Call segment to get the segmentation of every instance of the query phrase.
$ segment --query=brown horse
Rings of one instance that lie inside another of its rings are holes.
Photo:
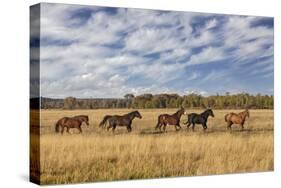
[[[167,124],[168,125],[174,125],[177,132],[180,128],[181,129],[180,123],[180,119],[181,117],[185,112],[184,108],[182,106],[177,112],[171,115],[169,114],[162,114],[158,116],[158,122],[155,128],[155,129],[159,129],[161,132],[161,127],[164,126],[163,129],[164,133],[165,132]],[[179,128],[179,129],[177,128],[178,126]]]
[[[230,129],[231,129],[232,124],[238,124],[240,125],[242,130],[244,129],[244,124],[247,116],[249,119],[250,115],[249,111],[247,108],[246,110],[237,114],[232,112],[225,115],[225,120],[227,123],[227,128]]]
[[[77,128],[82,134],[82,131],[81,126],[84,121],[87,125],[89,128],[89,119],[87,115],[77,115],[79,116],[69,117],[64,117],[58,120],[55,126],[55,129],[58,134],[59,130],[59,127],[61,127],[61,134],[63,134],[65,126],[67,129],[67,133],[69,133],[69,129],[72,128]]]
[[[142,118],[141,114],[137,111],[134,111],[124,115],[105,115],[103,119],[99,125],[99,127],[103,127],[105,126],[107,121],[108,121],[109,125],[107,128],[107,132],[111,127],[113,132],[113,134],[117,126],[124,126],[126,127],[128,132],[131,132],[132,128],[131,125],[134,118],[136,117],[140,119]]]

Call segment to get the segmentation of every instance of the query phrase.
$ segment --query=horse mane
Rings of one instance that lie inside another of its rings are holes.
[[[74,118],[84,117],[88,117],[88,115],[76,115],[78,116],[74,116]]]
[[[129,116],[130,118],[134,118],[135,116],[135,114],[139,113],[137,110],[135,111],[133,111],[129,113],[124,115],[125,116]]]
[[[237,114],[240,116],[245,116],[247,112],[247,115],[249,113],[248,109],[245,110]]]
[[[89,119],[88,115],[78,115],[71,118],[78,119],[80,122],[82,117],[83,118]]]
[[[209,111],[213,111],[211,109],[207,109],[199,115],[203,116],[204,118],[208,118],[209,114],[210,116]]]
[[[137,109],[136,111],[133,111],[127,114],[127,115],[131,115],[137,113],[138,113]]]
[[[204,115],[209,111],[212,109],[206,109],[205,111],[200,114],[200,115]]]
[[[174,116],[178,116],[180,111],[184,110],[181,108],[173,114],[171,115]]]
[[[173,114],[171,115],[177,115],[178,114],[180,110],[177,111]]]

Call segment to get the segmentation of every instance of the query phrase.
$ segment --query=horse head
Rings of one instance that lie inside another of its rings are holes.
[[[138,119],[142,119],[142,117],[140,113],[138,112],[140,111],[135,111],[134,114],[134,116],[140,118]]]
[[[86,115],[77,115],[79,116],[74,116],[73,118],[81,122],[81,123],[85,122],[88,128],[89,126],[89,117]]]
[[[246,117],[250,118],[250,113],[247,107],[245,111]]]
[[[83,116],[85,117],[81,120],[84,121],[86,124],[88,128],[89,126],[89,117],[87,116]]]
[[[208,115],[209,115],[213,117],[215,117],[213,112],[211,108],[209,108],[207,109]]]
[[[179,115],[186,114],[185,110],[181,105],[181,107],[177,112]]]

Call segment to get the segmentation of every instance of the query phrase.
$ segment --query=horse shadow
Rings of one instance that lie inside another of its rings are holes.
[[[166,130],[165,132],[163,131],[152,129],[144,129],[139,132],[140,135],[156,135],[171,134],[175,134],[179,132],[182,132],[183,131],[182,128],[177,131],[170,129],[172,130]]]
[[[141,130],[139,134],[142,135],[159,135],[165,133],[163,132],[158,130],[148,129],[144,129],[142,130]]]
[[[152,135],[171,134],[177,134],[178,132],[192,134],[211,134],[224,133],[239,134],[244,133],[261,134],[267,132],[271,132],[275,130],[272,128],[253,128],[255,129],[246,128],[242,130],[237,128],[237,129],[228,130],[227,128],[209,128],[205,131],[201,130],[197,130],[193,131],[190,129],[183,129],[183,128],[178,131],[170,130],[166,130],[166,132],[161,131],[152,129],[147,129],[141,130],[140,135]]]
[[[237,134],[244,133],[261,134],[267,132],[271,132],[275,130],[272,128],[253,128],[255,129],[246,128],[242,129],[238,128],[229,130],[230,129],[224,128],[211,128],[213,129],[208,129],[205,133],[211,134],[216,133],[228,133]]]

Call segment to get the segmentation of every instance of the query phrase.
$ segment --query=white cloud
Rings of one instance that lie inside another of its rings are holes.
[[[206,46],[211,44],[215,42],[216,42],[217,39],[215,34],[213,32],[206,30],[202,30],[200,35],[196,37],[191,38],[190,42],[189,43],[190,46],[193,47],[197,47]]]
[[[250,17],[233,16],[229,17],[222,34],[224,38],[226,48],[227,47],[234,47],[238,45],[236,44],[242,44],[249,41],[250,40],[259,39],[264,38],[262,39],[272,40],[269,42],[272,42],[273,37],[273,33],[272,29],[262,26],[255,27],[251,27],[251,23],[257,18],[253,17]]]
[[[210,94],[208,92],[201,90],[202,91],[194,90],[185,90],[184,93],[185,95],[194,94],[198,94],[203,96],[207,96]]]
[[[191,49],[185,48],[177,48],[175,49],[170,52],[171,51],[161,53],[160,58],[159,62],[160,61],[177,61],[182,60],[187,57],[189,57],[191,53],[190,50]]]
[[[202,75],[198,72],[192,72],[191,74],[187,74],[186,77],[187,80],[194,80],[200,77]]]
[[[44,96],[63,97],[71,95],[81,97],[121,97],[126,93],[133,93],[140,94],[146,92],[176,92],[183,93],[188,88],[188,84],[204,75],[198,70],[194,71],[190,65],[203,64],[207,65],[210,63],[228,58],[231,58],[237,62],[245,62],[256,57],[268,57],[273,56],[273,29],[262,26],[251,27],[252,22],[257,17],[247,17],[229,16],[224,23],[215,18],[211,18],[211,14],[206,15],[206,23],[195,33],[191,25],[192,19],[201,14],[195,13],[171,12],[164,12],[136,9],[117,9],[116,13],[111,14],[96,7],[86,7],[95,11],[86,19],[70,17],[78,9],[84,7],[69,5],[43,4],[41,18],[41,36],[43,40],[40,56],[41,60],[42,93]],[[228,74],[217,74],[210,72],[204,77],[210,80],[215,80]],[[186,82],[181,90],[176,88],[177,82]],[[127,82],[137,79],[134,87]],[[256,64],[265,63],[269,65],[273,62],[265,61]],[[194,48],[198,48],[199,53],[194,53]],[[232,53],[225,52],[233,47]],[[186,69],[190,70],[191,74],[186,74]]]
[[[144,54],[162,52],[168,50],[173,50],[181,47],[182,46],[182,42],[181,42],[179,37],[174,34],[176,32],[172,29],[168,29],[149,28],[145,28],[137,30],[129,35],[125,40],[125,50],[128,51],[136,51],[146,53]]]
[[[188,63],[190,65],[200,64],[204,64],[212,62],[221,60],[225,58],[226,57],[224,52],[222,48],[208,47],[206,48],[204,48],[200,53],[192,55]]]
[[[213,19],[209,20],[206,24],[205,28],[207,29],[211,29],[217,26],[217,24],[218,24],[216,19]]]

